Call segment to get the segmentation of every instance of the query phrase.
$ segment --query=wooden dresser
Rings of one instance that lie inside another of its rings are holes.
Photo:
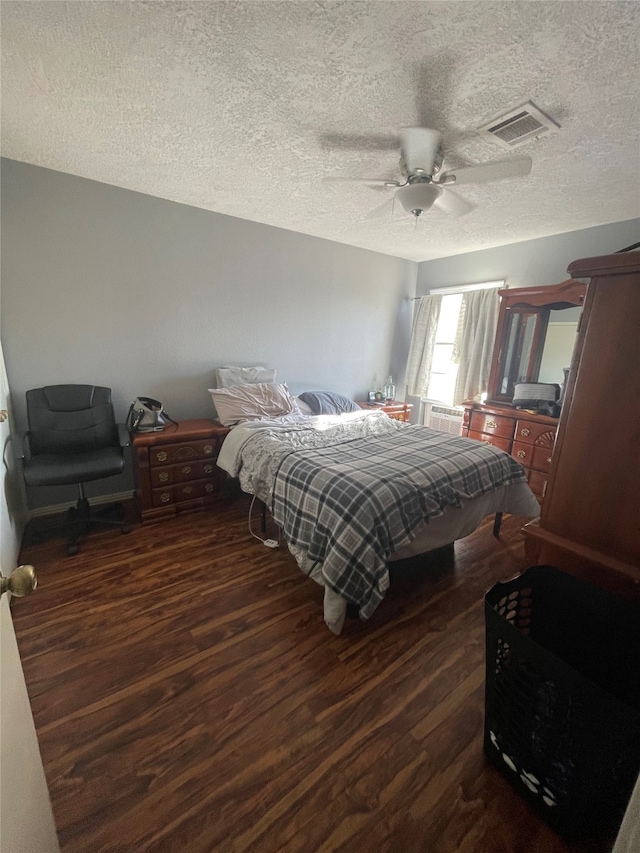
[[[571,276],[588,280],[585,304],[566,389],[549,476],[549,480],[540,519],[524,526],[526,556],[532,563],[551,564],[602,587],[633,596],[640,596],[640,256],[637,251],[576,261],[569,266]]]
[[[511,454],[525,469],[530,487],[540,502],[544,497],[558,422],[555,418],[506,407],[485,405],[469,403],[465,404],[462,430],[461,434],[495,446]]]
[[[132,441],[136,480],[136,497],[141,518],[143,522],[213,505],[227,496],[226,485],[227,475],[215,464],[222,442],[230,430],[208,419],[180,421],[177,425],[171,424],[160,432],[133,434]]]
[[[381,405],[371,404],[366,401],[358,401],[358,405],[363,409],[378,410],[385,412],[391,418],[408,423],[413,405],[403,402],[389,401]]]

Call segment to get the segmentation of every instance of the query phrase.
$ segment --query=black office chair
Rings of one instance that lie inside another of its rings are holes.
[[[124,424],[116,424],[112,405],[110,388],[88,385],[56,385],[26,391],[28,426],[23,467],[24,478],[27,486],[49,486],[77,484],[79,491],[77,505],[69,510],[69,535],[66,552],[71,555],[78,552],[78,539],[97,525],[114,525],[120,527],[123,533],[128,533],[131,527],[123,520],[111,518],[101,513],[92,512],[84,492],[84,483],[122,473],[124,466],[123,448],[129,445],[129,435]]]

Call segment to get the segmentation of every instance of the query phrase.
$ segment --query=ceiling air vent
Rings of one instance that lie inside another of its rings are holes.
[[[539,136],[557,132],[560,126],[552,119],[538,108],[529,100],[525,104],[513,109],[480,128],[478,132],[486,138],[490,138],[505,147],[510,149]]]

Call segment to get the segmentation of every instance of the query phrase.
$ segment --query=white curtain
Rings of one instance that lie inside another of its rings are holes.
[[[435,339],[440,313],[442,297],[437,295],[421,297],[419,306],[415,316],[412,330],[407,367],[407,385],[409,395],[420,397],[426,396],[430,375]]]
[[[463,401],[472,399],[478,394],[487,390],[496,333],[499,308],[498,287],[464,293],[454,348],[454,359],[459,365],[454,396],[454,405],[460,405]]]

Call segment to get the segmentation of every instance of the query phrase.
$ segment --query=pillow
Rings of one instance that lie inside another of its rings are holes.
[[[313,409],[303,400],[299,397],[294,397],[295,401],[299,409],[302,414],[310,416],[314,414]]]
[[[253,383],[217,389],[209,389],[217,414],[218,419],[224,426],[232,426],[242,420],[254,420],[271,417],[276,417],[299,412],[295,401],[288,391],[286,384],[263,383]]]
[[[221,388],[240,385],[264,383],[275,383],[276,374],[276,370],[259,366],[251,367],[238,367],[233,366],[229,367],[219,368],[215,371],[216,383],[217,388]]]
[[[326,414],[338,414],[346,412],[360,411],[360,407],[352,400],[338,393],[326,391],[319,391],[315,392],[305,392],[299,395],[300,400],[307,404],[315,415]]]
[[[560,385],[553,383],[517,383],[514,387],[514,392],[512,402],[513,407],[518,408],[535,408],[542,404],[555,403],[559,397],[560,391]]]

